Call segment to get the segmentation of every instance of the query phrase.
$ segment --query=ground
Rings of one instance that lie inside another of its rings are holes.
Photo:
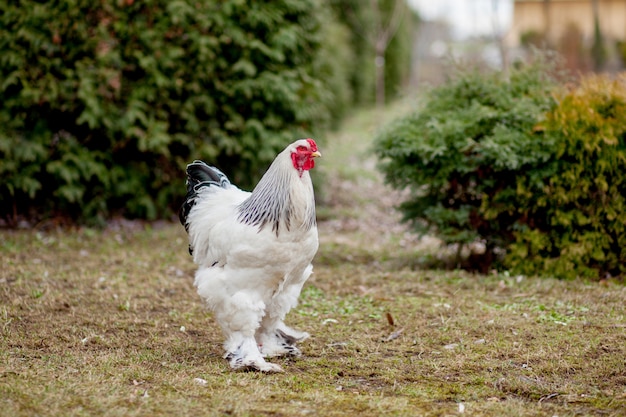
[[[319,192],[321,248],[315,261],[315,272],[303,292],[299,306],[288,316],[288,324],[313,334],[302,346],[303,357],[273,360],[286,370],[281,375],[231,371],[221,355],[221,333],[192,287],[194,267],[187,252],[184,228],[174,223],[114,223],[105,231],[87,229],[0,230],[0,416],[64,415],[145,416],[227,415],[240,416],[377,416],[384,415],[413,416],[591,415],[622,416],[626,411],[626,286],[610,281],[598,283],[515,276],[502,272],[479,276],[456,270],[423,269],[424,260],[440,254],[435,239],[420,239],[406,231],[393,207],[402,196],[384,187],[368,151],[378,120],[374,113],[360,113],[326,141],[314,180],[327,185]]]

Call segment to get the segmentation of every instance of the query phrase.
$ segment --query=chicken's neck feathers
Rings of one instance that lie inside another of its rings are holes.
[[[250,195],[238,208],[238,220],[249,225],[258,226],[260,230],[266,226],[270,226],[277,236],[283,228],[288,231],[298,229],[309,230],[316,224],[313,188],[309,172],[305,171],[301,174],[294,168],[288,150],[278,155]]]

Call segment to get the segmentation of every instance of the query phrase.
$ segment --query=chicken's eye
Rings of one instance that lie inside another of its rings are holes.
[[[308,152],[308,149],[304,146],[298,146],[297,149],[298,153]]]

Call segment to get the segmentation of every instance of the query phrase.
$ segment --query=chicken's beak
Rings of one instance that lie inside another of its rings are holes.
[[[311,153],[311,157],[315,158],[317,157],[321,157],[321,153],[318,151],[313,152]]]

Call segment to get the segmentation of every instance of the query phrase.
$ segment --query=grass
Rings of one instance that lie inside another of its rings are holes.
[[[324,156],[318,167],[332,188],[324,190],[324,220],[320,222],[321,247],[315,263],[315,273],[303,291],[300,304],[288,317],[288,323],[314,335],[302,345],[304,356],[293,359],[272,359],[287,371],[276,375],[231,371],[221,355],[221,333],[191,286],[195,268],[186,252],[186,238],[183,228],[175,224],[116,224],[102,232],[89,229],[0,231],[0,416],[166,416],[173,415],[300,416],[388,415],[409,416],[596,415],[621,416],[626,408],[626,287],[613,282],[591,283],[509,276],[505,274],[475,275],[463,272],[420,269],[420,258],[437,250],[398,227],[396,215],[390,208],[398,196],[382,188],[366,152],[374,127],[370,113],[354,117],[337,136],[341,141],[322,150]]]

